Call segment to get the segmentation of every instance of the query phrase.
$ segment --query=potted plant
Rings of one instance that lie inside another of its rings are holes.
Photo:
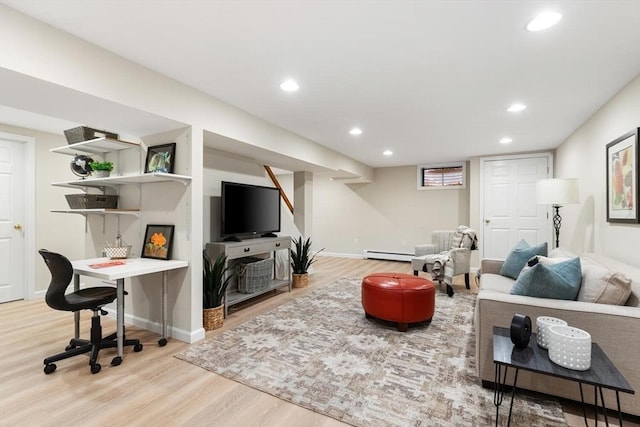
[[[230,268],[226,267],[225,268],[227,257],[224,253],[219,254],[214,262],[205,250],[203,250],[203,325],[206,331],[216,329],[222,326],[224,317],[224,307],[223,303],[226,289],[230,282],[232,274],[227,274]]]
[[[294,245],[294,249],[290,249],[291,255],[292,279],[292,284],[294,288],[302,288],[308,286],[308,268],[316,261],[315,256],[325,248],[318,250],[315,254],[311,254],[311,242],[310,237],[303,241],[302,235],[297,239],[291,239]]]
[[[93,172],[92,173],[96,178],[108,177],[113,169],[114,165],[112,162],[107,161],[103,162],[98,162],[94,161],[89,163],[90,168]]]

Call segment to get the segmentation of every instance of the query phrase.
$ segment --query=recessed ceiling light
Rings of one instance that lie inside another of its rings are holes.
[[[362,134],[362,130],[360,128],[354,127],[349,132],[349,134],[354,135],[360,135]]]
[[[556,24],[561,20],[562,16],[560,13],[552,11],[544,11],[538,15],[527,24],[526,28],[528,31],[535,32],[544,30],[549,28]]]
[[[285,91],[290,92],[296,91],[299,89],[299,85],[293,80],[289,79],[284,81],[280,84],[280,88]]]
[[[383,155],[388,156],[389,156],[393,155],[393,151],[389,150],[385,150],[383,153]]]
[[[519,103],[513,103],[508,109],[509,112],[519,112],[524,110],[527,108],[526,105]]]
[[[501,141],[498,141],[502,144],[507,144],[512,142],[512,139],[508,137],[505,137],[499,140]]]

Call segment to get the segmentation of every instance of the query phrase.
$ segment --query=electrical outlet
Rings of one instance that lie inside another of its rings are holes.
[[[359,243],[359,239],[357,238],[358,237],[354,238],[354,244],[358,244]]]

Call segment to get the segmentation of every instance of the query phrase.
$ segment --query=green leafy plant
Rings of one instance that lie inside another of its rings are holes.
[[[111,162],[107,161],[103,162],[98,162],[94,161],[89,163],[91,170],[96,171],[109,171],[109,172],[113,170],[114,164]]]
[[[294,274],[306,274],[310,266],[316,261],[314,257],[324,249],[324,248],[311,255],[311,242],[310,237],[303,241],[302,235],[297,239],[292,239],[294,246],[294,248],[290,250],[291,254],[291,266]]]
[[[203,250],[203,309],[214,308],[222,305],[225,293],[233,274],[227,274],[229,267],[225,267],[227,256],[223,253],[219,254],[214,262],[204,249]]]

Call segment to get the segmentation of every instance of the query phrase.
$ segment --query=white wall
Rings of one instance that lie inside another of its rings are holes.
[[[606,222],[606,145],[618,137],[640,126],[640,74],[626,86],[561,144],[556,151],[555,176],[563,178],[579,178],[580,204],[564,206],[561,210],[562,219],[561,238],[562,245],[577,253],[588,251],[601,253],[640,267],[640,254],[638,250],[640,239],[640,225],[612,223]]]
[[[51,186],[51,182],[69,180],[77,178],[71,171],[69,165],[72,158],[68,156],[53,154],[48,150],[68,144],[64,136],[8,125],[0,123],[0,131],[35,138],[36,162],[34,166],[36,171],[36,230],[35,234],[36,249],[46,249],[62,253],[71,259],[84,258],[84,237],[85,221],[83,216],[56,213],[52,213],[50,209],[64,209],[69,208],[64,195],[79,192],[72,189]],[[34,291],[39,294],[44,294],[50,282],[50,274],[40,255],[35,255],[35,276]]]
[[[417,190],[417,166],[375,168],[373,182],[365,184],[345,184],[340,181],[333,181],[321,175],[314,175],[313,194],[313,239],[317,248],[327,248],[327,252],[362,255],[363,249],[413,253],[415,245],[431,242],[431,231],[438,229],[453,229],[462,224],[469,224],[469,189],[457,190]]]

